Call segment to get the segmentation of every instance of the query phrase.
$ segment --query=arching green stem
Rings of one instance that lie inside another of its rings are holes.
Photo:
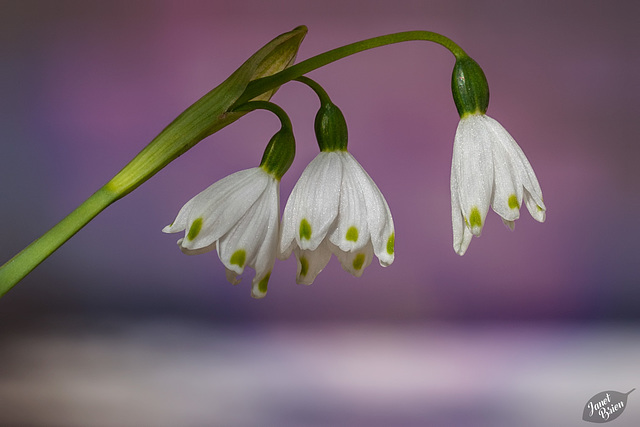
[[[468,56],[463,49],[450,39],[438,33],[427,31],[408,31],[371,38],[340,47],[315,56],[285,69],[279,73],[250,82],[244,93],[235,104],[241,104],[267,91],[319,68],[346,57],[367,50],[387,45],[410,41],[430,41],[441,45],[447,49],[458,59]]]
[[[295,79],[294,80],[298,81],[308,86],[316,93],[320,100],[321,104],[331,103],[331,99],[325,90],[318,83],[311,79],[305,76],[302,76]]]
[[[261,109],[269,111],[273,113],[278,117],[281,122],[282,127],[285,127],[290,129],[292,128],[292,124],[289,117],[283,109],[277,105],[271,102],[265,101],[251,101],[235,107],[229,111],[232,113],[241,113],[254,111],[258,109]]]
[[[288,116],[284,110],[276,104],[265,101],[250,101],[235,108],[232,112],[249,112],[259,109],[263,109],[274,113],[279,119],[281,123],[281,128],[270,140],[264,152],[260,165],[265,170],[279,180],[289,169],[295,157],[295,140],[291,122]]]

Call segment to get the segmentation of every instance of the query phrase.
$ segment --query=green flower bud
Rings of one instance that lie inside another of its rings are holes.
[[[337,106],[330,102],[322,102],[321,106],[315,118],[314,127],[319,147],[321,151],[347,151],[348,134],[346,121],[341,111]]]
[[[454,101],[460,117],[470,114],[480,113],[485,114],[488,107],[489,99],[489,89],[487,81],[483,71],[477,63],[471,57],[465,56],[457,60],[454,67],[452,77],[452,90]]]
[[[279,72],[291,65],[294,61],[299,47],[307,31],[307,27],[301,26],[291,31],[278,36],[255,53],[222,83],[185,110],[106,185],[106,189],[121,197],[130,192],[176,158],[191,148],[201,140],[239,119],[245,114],[229,112],[247,88],[250,82]],[[267,100],[276,92],[276,88],[262,93],[253,98],[257,100]]]

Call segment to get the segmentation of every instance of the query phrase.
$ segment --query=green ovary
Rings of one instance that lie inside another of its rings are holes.
[[[187,240],[194,240],[198,235],[202,228],[203,220],[202,218],[198,218],[193,221],[193,222],[191,226],[187,235]]]
[[[309,267],[309,263],[307,259],[305,257],[301,257],[299,261],[300,261],[301,268],[300,272],[300,276],[303,277],[307,275]]]
[[[310,240],[312,231],[311,226],[307,220],[306,219],[302,219],[300,223],[299,234],[302,241],[303,239]]]
[[[508,205],[510,209],[519,209],[520,207],[517,197],[514,193],[513,195],[510,196],[508,200]]]
[[[356,270],[360,270],[363,266],[365,259],[365,255],[361,253],[359,254],[357,254],[352,264],[354,269]]]
[[[358,230],[355,226],[351,226],[347,231],[345,238],[348,241],[356,242],[358,240],[358,236],[359,236]]]
[[[245,250],[241,249],[236,251],[232,254],[232,255],[230,259],[230,264],[240,266],[238,267],[243,268],[245,263],[246,258],[246,254]]]
[[[395,238],[395,234],[393,232],[388,239],[386,247],[386,250],[389,255],[393,255],[394,253]]]
[[[468,223],[471,228],[478,227],[482,227],[482,219],[478,208],[477,207],[473,207],[470,214],[469,218]]]

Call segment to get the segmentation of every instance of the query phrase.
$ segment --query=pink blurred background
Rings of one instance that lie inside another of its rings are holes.
[[[399,344],[385,332],[391,328],[423,343],[419,348],[403,347],[409,355],[419,355],[447,335],[461,338],[453,350],[437,353],[449,364],[453,353],[486,354],[489,364],[501,360],[501,345],[486,347],[478,339],[464,346],[476,323],[489,324],[489,342],[510,346],[513,325],[526,325],[520,349],[554,344],[596,326],[606,342],[601,326],[621,321],[635,326],[640,312],[640,280],[637,213],[640,206],[638,156],[637,100],[640,92],[634,73],[639,69],[638,2],[626,1],[412,1],[374,2],[338,1],[307,2],[255,0],[239,2],[0,2],[0,147],[0,259],[3,263],[62,218],[109,179],[178,114],[235,70],[247,57],[273,37],[304,23],[310,30],[299,52],[299,60],[360,39],[400,31],[422,29],[443,33],[458,43],[484,68],[492,91],[489,112],[513,134],[536,170],[548,208],[546,224],[538,224],[524,210],[512,233],[491,212],[481,238],[474,240],[463,258],[452,250],[449,183],[452,142],[458,118],[449,90],[453,56],[438,45],[416,42],[386,47],[353,56],[309,74],[323,85],[348,120],[351,150],[385,194],[396,223],[396,261],[386,269],[374,262],[359,280],[342,271],[335,258],[310,288],[295,285],[295,260],[277,263],[266,299],[258,301],[249,298],[251,272],[237,288],[226,283],[223,268],[214,254],[186,257],[176,247],[177,236],[161,234],[185,201],[215,181],[236,170],[256,166],[278,122],[267,113],[255,112],[202,142],[127,197],[107,209],[0,301],[1,337],[9,354],[20,360],[20,328],[38,340],[49,319],[73,319],[64,325],[118,318],[117,331],[127,330],[139,320],[168,319],[217,331],[240,327],[239,341],[256,325],[277,330],[296,348],[308,349],[297,328],[366,324],[370,334],[382,333],[379,343]],[[298,143],[298,156],[281,185],[282,205],[302,170],[317,152],[312,125],[318,101],[306,87],[294,82],[283,87],[272,100],[290,113]],[[639,385],[637,367],[634,381],[628,383],[629,335],[622,336],[618,349],[611,343],[601,345],[623,359],[611,382],[593,383],[570,396],[580,401],[574,412],[576,425],[587,397],[619,385],[621,393]],[[487,419],[487,425],[527,425],[519,411],[492,418],[480,411],[475,419]],[[586,349],[578,344],[561,360],[568,365]],[[442,416],[440,425],[469,425],[468,419]],[[469,387],[480,395],[488,391],[469,378]],[[272,346],[267,339],[250,347],[259,352]],[[186,327],[180,330],[198,342],[204,337]],[[588,372],[576,372],[561,381],[570,383]],[[473,367],[473,357],[466,355],[459,363]],[[344,341],[326,338],[329,350]],[[67,351],[65,328],[56,323]],[[376,352],[375,338],[362,348]],[[171,359],[177,363],[190,355],[187,351]],[[123,421],[99,425],[144,425]],[[357,417],[352,424],[376,425]],[[510,397],[514,389],[505,386],[501,392]],[[447,385],[446,374],[434,384]],[[539,390],[560,384],[551,380]],[[535,359],[545,354],[522,352]],[[237,420],[224,425],[251,425]],[[36,389],[41,377],[30,377]]]

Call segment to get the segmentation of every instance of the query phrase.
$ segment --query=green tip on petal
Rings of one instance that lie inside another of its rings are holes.
[[[307,220],[303,218],[300,223],[299,233],[301,241],[302,239],[310,240],[312,231],[311,226]]]
[[[394,253],[395,238],[395,234],[393,232],[389,237],[387,241],[386,250],[389,255],[393,255]]]
[[[356,242],[358,239],[359,235],[358,230],[355,226],[351,226],[347,231],[346,235],[345,237],[347,241]]]
[[[194,220],[190,228],[187,236],[187,240],[194,240],[198,235],[202,228],[203,220],[203,218],[196,218],[198,219]]]
[[[243,268],[246,260],[246,254],[245,250],[241,249],[239,249],[233,253],[230,259],[230,264],[240,266],[238,267]]]
[[[352,264],[354,269],[356,270],[360,270],[362,267],[364,263],[365,259],[365,255],[361,253],[359,254],[357,254]]]
[[[510,196],[508,200],[508,205],[510,209],[519,209],[520,207],[517,197],[514,193],[513,195]]]
[[[269,281],[271,273],[269,273],[259,282],[258,287],[259,292],[263,294],[266,294],[268,285],[268,281]]]
[[[303,277],[307,275],[309,267],[309,263],[307,259],[305,257],[301,257],[300,260],[300,264],[301,268],[300,272],[300,276]]]
[[[468,222],[469,227],[472,228],[478,227],[481,228],[482,226],[482,218],[478,208],[474,207],[471,211]]]

